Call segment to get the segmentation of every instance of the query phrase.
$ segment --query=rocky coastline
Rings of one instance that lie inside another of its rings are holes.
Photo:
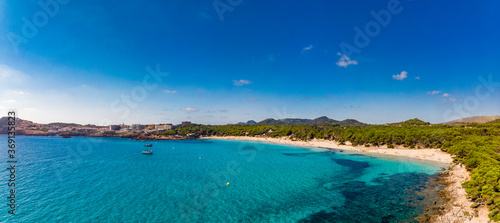
[[[470,180],[470,174],[462,165],[452,165],[447,171],[441,174],[438,178],[438,183],[445,185],[444,189],[438,192],[438,195],[442,197],[445,201],[445,203],[441,205],[437,204],[430,205],[425,212],[419,222],[432,223],[487,223],[492,222],[488,217],[488,208],[480,201],[474,203],[468,199],[466,192],[462,185],[466,181]]]

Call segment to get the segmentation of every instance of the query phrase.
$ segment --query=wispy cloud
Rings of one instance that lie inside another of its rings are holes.
[[[8,104],[16,103],[17,101],[13,99],[8,99],[10,100],[6,100],[2,101],[3,103]]]
[[[306,51],[308,51],[314,48],[314,46],[313,45],[309,45],[309,46],[303,48],[301,52],[302,53]]]
[[[24,91],[20,91],[12,90],[11,93],[14,94],[19,95],[23,95],[28,94],[28,93]]]
[[[340,56],[341,56],[341,57],[337,63],[336,64],[341,67],[345,67],[345,68],[350,65],[356,65],[359,63],[355,60],[351,60],[347,55],[342,55],[339,51],[339,53],[336,54]]]
[[[444,104],[448,103],[449,102],[453,103],[457,101],[459,101],[459,99],[458,99],[452,95],[450,94],[445,93],[445,94],[442,95],[443,98],[441,103]]]
[[[438,91],[434,90],[435,91],[429,91],[428,90],[427,95],[434,95],[442,93],[440,92],[442,91]]]
[[[183,108],[180,110],[185,111],[197,111],[201,110],[197,108],[185,107],[187,108]]]
[[[257,101],[257,99],[251,97],[247,99],[250,101]]]
[[[0,80],[9,80],[9,82],[14,81],[23,81],[25,78],[26,80],[27,75],[4,64],[0,64]]]
[[[242,79],[240,80],[233,80],[233,85],[237,86],[241,86],[251,84],[252,82],[248,80],[244,80]]]
[[[174,94],[178,92],[175,90],[165,90],[162,92],[169,94]]]
[[[418,76],[414,78],[417,80],[420,80],[420,77]]]
[[[391,77],[395,80],[399,80],[401,81],[408,77],[407,74],[409,74],[405,71],[402,71],[400,74],[394,75]]]

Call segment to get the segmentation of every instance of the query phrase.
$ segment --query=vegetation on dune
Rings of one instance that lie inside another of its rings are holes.
[[[161,133],[165,135],[186,135],[190,133],[200,136],[251,136],[274,137],[287,137],[293,140],[306,140],[317,139],[334,140],[343,144],[350,141],[354,146],[361,145],[371,145],[376,146],[385,145],[389,148],[396,146],[402,146],[412,148],[439,148],[455,156],[455,161],[464,164],[471,174],[471,180],[463,184],[469,196],[474,202],[486,204],[490,210],[490,219],[500,222],[500,123],[448,125],[431,125],[416,118],[405,122],[382,125],[344,126],[328,123],[317,125],[200,125],[192,124]]]

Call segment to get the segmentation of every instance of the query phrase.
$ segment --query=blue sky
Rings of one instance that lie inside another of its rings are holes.
[[[417,117],[435,123],[471,116],[500,114],[500,28],[500,3],[493,1],[483,2],[457,1],[452,4],[442,1],[318,1],[312,2],[224,0],[208,1],[110,1],[42,0],[46,5],[39,5],[37,1],[0,1],[0,98],[0,112],[5,115],[8,109],[17,109],[21,118],[43,123],[56,121],[99,124],[118,123],[178,123],[185,120],[206,124],[222,124],[269,118],[315,118],[324,115],[337,120],[352,118],[369,123],[395,122]]]

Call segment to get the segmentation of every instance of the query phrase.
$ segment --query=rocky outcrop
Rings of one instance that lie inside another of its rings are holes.
[[[488,216],[488,209],[480,203],[474,203],[467,199],[467,195],[465,190],[461,184],[471,179],[470,178],[469,172],[464,168],[455,164],[451,169],[441,175],[440,182],[447,186],[438,194],[445,199],[446,203],[439,207],[433,207],[439,209],[440,213],[434,216],[430,216],[422,222],[449,223],[486,223],[491,222]],[[474,206],[478,208],[473,208]]]

